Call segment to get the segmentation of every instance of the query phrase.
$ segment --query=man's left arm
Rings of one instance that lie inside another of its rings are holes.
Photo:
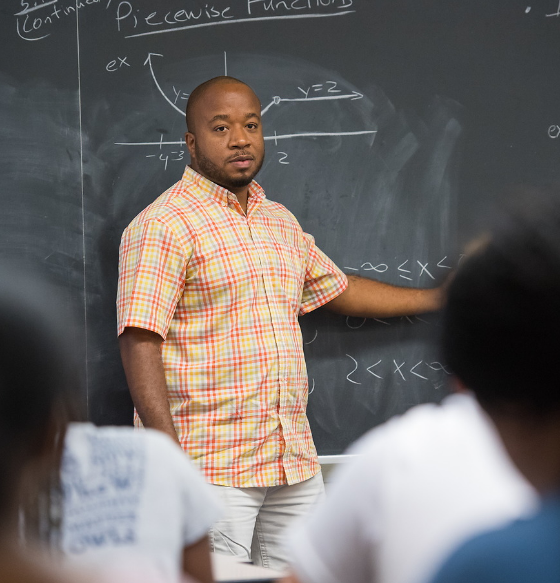
[[[392,285],[362,277],[352,275],[348,277],[348,287],[338,296],[324,305],[324,307],[334,312],[349,316],[366,317],[370,318],[393,317],[411,315],[438,310],[443,307],[445,292],[445,286],[429,289],[424,289],[401,287]]]

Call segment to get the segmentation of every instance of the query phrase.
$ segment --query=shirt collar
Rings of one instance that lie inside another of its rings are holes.
[[[185,187],[194,184],[198,187],[199,194],[205,195],[219,204],[226,207],[237,201],[235,194],[206,178],[187,165],[183,174],[182,181]],[[249,198],[248,207],[252,209],[266,197],[263,189],[254,179],[249,186]]]

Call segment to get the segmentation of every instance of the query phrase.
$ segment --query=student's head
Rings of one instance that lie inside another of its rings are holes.
[[[223,76],[211,79],[200,85],[189,96],[186,111],[187,128],[186,141],[191,158],[191,167],[205,177],[237,194],[248,186],[261,167],[264,159],[264,142],[261,124],[261,108],[259,100],[251,88],[244,83],[232,77]]]
[[[535,438],[534,429],[560,419],[560,279],[560,191],[529,191],[500,216],[494,227],[465,259],[450,286],[444,317],[443,344],[444,356],[458,378],[468,388],[472,390],[493,419],[529,429]],[[509,437],[506,444],[509,450],[513,442]]]
[[[79,392],[78,377],[72,353],[65,348],[64,324],[69,325],[66,314],[61,314],[56,305],[52,290],[37,279],[25,277],[8,267],[0,266],[0,524],[6,526],[13,518],[15,505],[21,502],[21,496],[27,473],[31,470],[39,481],[57,460],[56,452],[63,437],[68,414],[74,409],[74,396]]]

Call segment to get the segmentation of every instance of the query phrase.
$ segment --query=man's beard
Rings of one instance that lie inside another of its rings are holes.
[[[202,154],[195,144],[196,159],[200,173],[207,177],[213,182],[227,189],[244,187],[249,185],[260,170],[264,161],[264,155],[251,174],[234,178],[225,173],[222,169],[217,166],[209,159]],[[244,155],[241,151],[238,155]]]

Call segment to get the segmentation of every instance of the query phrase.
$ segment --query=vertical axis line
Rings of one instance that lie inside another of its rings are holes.
[[[86,414],[89,420],[89,375],[88,358],[89,354],[88,345],[88,333],[87,294],[86,257],[86,235],[85,212],[84,187],[84,169],[83,146],[82,119],[81,73],[80,37],[79,30],[79,11],[78,4],[79,0],[76,0],[76,31],[77,53],[77,69],[78,91],[79,127],[80,153],[81,202],[82,216],[82,249],[83,271],[83,300],[84,304],[83,319],[84,323],[85,363]]]

